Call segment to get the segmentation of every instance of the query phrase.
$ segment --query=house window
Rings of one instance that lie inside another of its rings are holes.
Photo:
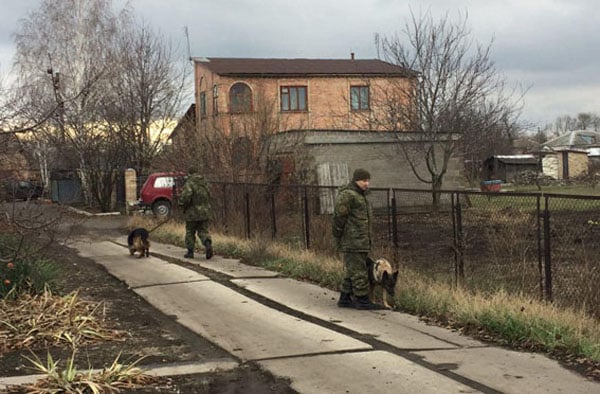
[[[281,106],[281,111],[307,111],[307,86],[283,86],[280,88]]]
[[[219,111],[218,110],[218,88],[216,84],[213,87],[213,116],[214,116],[218,115]]]
[[[351,86],[350,90],[350,94],[351,110],[355,111],[364,110],[369,110],[369,86]]]
[[[202,118],[206,117],[207,112],[206,111],[206,94],[205,92],[201,92],[200,95],[200,114]]]
[[[235,83],[230,89],[229,95],[230,103],[230,113],[237,113],[252,112],[252,94],[251,90],[247,84],[243,83]]]

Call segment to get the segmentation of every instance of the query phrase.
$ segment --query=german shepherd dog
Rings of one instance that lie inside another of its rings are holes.
[[[137,251],[139,254],[138,258],[144,257],[149,257],[149,247],[150,249],[149,232],[144,228],[135,228],[129,233],[128,238],[128,244],[130,255],[134,255]]]
[[[369,257],[366,258],[370,291],[369,298],[373,301],[373,294],[376,287],[379,286],[382,288],[382,299],[385,307],[389,309],[394,309],[387,303],[387,295],[393,300],[398,274],[398,268],[393,268],[390,262],[384,258],[381,258],[376,261]]]

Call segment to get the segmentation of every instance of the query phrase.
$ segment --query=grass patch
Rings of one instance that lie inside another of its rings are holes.
[[[395,301],[402,311],[429,318],[443,325],[450,325],[468,334],[521,348],[539,351],[564,353],[587,358],[595,362],[600,361],[600,326],[597,320],[581,311],[559,308],[552,305],[522,296],[511,294],[501,290],[492,294],[469,291],[429,279],[413,271],[400,269]],[[240,239],[220,234],[212,233],[213,244],[218,254],[238,258],[245,262],[279,272],[296,279],[309,281],[337,291],[343,276],[342,262],[336,258],[319,256],[311,251],[296,249],[290,246],[265,241]],[[173,222],[161,227],[152,237],[158,241],[172,243],[183,247],[184,225]],[[152,224],[139,218],[134,218],[132,227],[143,225],[150,229]]]

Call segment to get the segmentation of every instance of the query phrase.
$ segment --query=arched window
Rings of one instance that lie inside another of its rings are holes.
[[[252,94],[251,90],[247,84],[239,82],[231,86],[229,94],[230,102],[230,113],[243,113],[252,111]]]

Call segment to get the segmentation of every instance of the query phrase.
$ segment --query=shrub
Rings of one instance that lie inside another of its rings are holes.
[[[14,298],[23,293],[40,294],[47,286],[51,288],[54,284],[57,274],[57,268],[55,264],[49,260],[34,254],[29,254],[27,250],[22,248],[20,254],[24,257],[11,258],[1,255],[1,253],[7,250],[16,250],[12,246],[17,241],[13,238],[5,235],[0,237],[0,294],[0,298],[10,297]]]

